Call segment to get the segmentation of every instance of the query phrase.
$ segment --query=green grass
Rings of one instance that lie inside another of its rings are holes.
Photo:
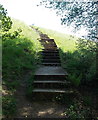
[[[79,38],[76,37],[71,35],[65,34],[55,31],[43,28],[39,28],[39,31],[40,29],[43,33],[48,34],[48,36],[52,39],[54,39],[58,47],[59,48],[64,52],[70,51],[71,52],[75,51],[76,49],[76,44],[75,44],[77,39]]]
[[[30,39],[28,40],[30,41],[35,45],[33,46],[32,46],[34,50],[40,50],[38,49],[42,47],[41,46],[40,42],[36,39],[40,37],[39,36],[34,30],[31,30],[33,29],[21,21],[14,19],[11,20],[13,21],[12,30],[11,28],[9,32],[12,32],[18,29],[22,29],[22,31],[20,35],[22,35],[19,37],[24,38]]]
[[[41,64],[40,63],[40,57],[41,57],[39,53],[41,51],[42,47],[39,41],[38,42],[39,35],[32,29],[24,23],[18,20],[14,20],[13,18],[12,22],[13,22],[12,28],[7,32],[6,33],[2,33],[4,34],[2,38],[2,49],[3,53],[2,58],[3,58],[2,62],[3,70],[3,81],[2,81],[4,88],[2,89],[6,88],[5,92],[6,91],[10,92],[9,93],[6,97],[5,95],[3,100],[4,104],[6,101],[6,105],[4,105],[3,110],[3,114],[6,116],[13,116],[13,111],[15,115],[16,110],[16,106],[15,109],[13,108],[16,104],[15,98],[14,99],[14,94],[19,86],[21,82],[22,81],[25,74],[28,74],[28,71],[31,71],[33,76],[34,76],[34,73],[37,67],[37,63]],[[28,83],[28,84],[32,84],[33,83]],[[10,97],[10,98],[7,97],[11,96]],[[33,82],[33,80],[31,81]],[[16,35],[17,34],[19,35]]]
[[[36,68],[36,63],[39,62],[39,58],[38,51],[39,53],[41,49],[41,45],[40,43],[37,39],[39,38],[39,35],[33,30],[28,26],[20,21],[16,20],[13,20],[13,24],[12,29],[10,29],[9,33],[13,35],[14,33],[14,31],[16,31],[20,29],[22,30],[22,31],[19,36],[12,38],[8,37],[4,40],[3,41],[3,73],[4,79],[9,80],[7,79],[19,79],[17,78],[21,77],[22,72],[23,72],[27,69],[31,69],[33,70],[35,66]],[[13,77],[14,75],[14,78]]]
[[[50,38],[54,39],[59,49],[59,51],[61,62],[62,67],[65,68],[70,75],[70,78],[72,78],[74,83],[76,86],[82,82],[91,81],[94,79],[95,79],[96,71],[95,64],[96,66],[96,44],[95,42],[84,39],[79,38],[75,36],[66,34],[60,33],[56,31],[51,30],[43,28],[37,28],[45,34],[47,34]],[[79,77],[80,75],[81,77],[81,78]],[[80,83],[77,82],[81,81],[80,82]],[[74,80],[73,78],[74,76]]]
[[[46,34],[50,37],[48,38],[54,39],[59,49],[60,58],[61,60],[61,64],[63,68],[66,68],[66,60],[65,62],[66,57],[66,53],[68,52],[72,53],[77,49],[76,46],[76,42],[78,38],[74,36],[66,34],[65,34],[55,31],[43,28],[39,28],[34,26],[34,27],[39,29],[42,33]]]

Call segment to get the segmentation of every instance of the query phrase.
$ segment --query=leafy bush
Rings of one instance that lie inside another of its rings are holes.
[[[71,120],[78,120],[76,119],[82,120],[86,120],[86,119],[91,117],[89,117],[90,113],[89,108],[88,109],[86,108],[82,108],[84,109],[79,108],[78,104],[73,104],[75,105],[71,105],[67,110],[65,113],[66,116],[67,114],[67,118],[69,118]]]
[[[62,57],[63,67],[67,69],[67,70],[71,75],[71,77],[70,75],[71,79],[77,79],[80,75],[80,73],[82,77],[81,82],[86,82],[95,80],[96,79],[95,75],[96,77],[96,49],[97,51],[96,43],[92,41],[82,39],[78,39],[77,42],[77,50],[76,50],[73,52],[67,52],[66,55],[64,54],[66,53],[61,52],[62,56],[64,55],[66,56],[65,57]],[[63,62],[66,61],[66,64]]]
[[[4,116],[9,117],[14,115],[16,111],[16,101],[14,97],[10,96],[4,96],[2,99],[2,112]]]
[[[23,23],[16,20],[16,21],[14,20],[12,28],[9,32],[3,33],[2,38],[3,43],[3,47],[2,52],[3,50],[3,57],[2,55],[3,61],[3,79],[7,84],[8,82],[10,83],[18,80],[21,79],[21,78],[25,71],[32,70],[33,73],[36,67],[37,63],[40,63],[40,54],[38,54],[41,49],[41,46],[37,40],[38,36],[35,32]],[[25,31],[28,35],[26,37],[25,33]],[[38,44],[36,47],[37,42]],[[20,23],[19,25],[17,24]],[[25,28],[26,30],[23,29]]]
[[[28,79],[27,86],[26,95],[29,100],[33,100],[32,99],[33,85],[34,75],[32,75],[29,80]]]
[[[7,17],[7,9],[6,11],[0,3],[0,21],[2,25],[2,28],[0,24],[0,27],[1,29],[0,30],[5,31],[9,31],[10,27],[11,29],[12,23],[11,19],[8,15]]]
[[[84,96],[83,99],[85,105],[90,106],[92,105],[92,100],[91,96]]]
[[[12,96],[4,96],[2,102],[3,100],[3,114],[7,116],[9,116],[14,115],[14,114],[16,110],[16,103],[14,97],[11,97],[14,96],[14,92],[17,91],[17,87],[18,87],[21,81],[21,79],[26,72],[31,71],[34,73],[37,63],[40,63],[40,54],[38,54],[41,50],[41,45],[37,38],[39,38],[39,35],[33,30],[28,26],[24,24],[24,23],[17,20],[11,20],[11,18],[7,16],[7,11],[2,7],[4,6],[0,5],[0,14],[2,18],[1,20],[0,18],[0,22],[2,22],[2,28],[0,32],[2,36],[2,53],[3,51],[2,58],[2,65],[3,77],[4,89],[6,89],[8,90],[8,94],[11,94]]]
[[[72,84],[77,87],[79,86],[81,82],[82,77],[81,73],[78,77],[74,74],[69,74],[69,76],[68,77]]]

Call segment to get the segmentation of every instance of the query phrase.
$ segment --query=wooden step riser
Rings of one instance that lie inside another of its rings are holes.
[[[34,80],[57,80],[61,81],[62,80],[66,80],[67,76],[68,75],[35,75],[34,78]]]
[[[59,49],[55,50],[51,50],[45,49],[43,47],[42,51],[45,52],[59,52]]]
[[[55,42],[54,42],[42,41],[41,44],[48,45],[56,45],[57,46]]]
[[[43,42],[41,41],[50,41],[55,42],[54,39],[46,39],[48,38],[44,39],[43,38],[39,41]]]
[[[70,88],[72,86],[69,84],[57,84],[49,83],[47,84],[43,83],[37,84],[39,83],[35,84],[34,82],[33,86],[34,88],[47,89],[59,89]]]
[[[55,59],[60,60],[60,57],[58,56],[50,56],[46,55],[45,57],[45,55],[41,58],[46,59]]]
[[[42,63],[42,65],[47,66],[61,66],[61,64],[59,63]]]
[[[42,60],[43,61],[49,61],[47,60],[52,61],[56,61],[54,62],[59,61],[60,61],[60,58],[53,58],[55,57],[51,58],[47,58],[43,57]]]
[[[44,41],[40,43],[43,44],[49,45],[47,44],[51,45],[55,45],[58,46],[54,43],[56,42],[50,42],[46,41],[44,42]]]
[[[59,57],[59,53],[42,53],[42,56],[45,57]]]
[[[52,48],[55,49],[53,48],[57,49],[57,46],[55,45],[49,45],[41,44],[46,48]]]
[[[58,46],[54,43],[56,42],[43,42],[45,41],[41,42],[41,44],[48,45],[52,45],[55,46],[53,45]]]
[[[54,53],[52,54],[56,53],[60,53],[59,52],[58,50],[47,50],[45,49],[41,52],[44,53],[52,53],[50,54]]]
[[[54,50],[57,50],[57,47],[45,46],[44,45],[42,46],[46,49]]]
[[[60,60],[50,59],[43,59],[42,62],[45,63],[61,63]]]

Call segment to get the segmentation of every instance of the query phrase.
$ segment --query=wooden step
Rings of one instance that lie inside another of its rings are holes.
[[[46,79],[48,79],[52,81],[56,80],[65,81],[68,75],[68,74],[64,75],[36,75],[34,76],[34,80],[38,81],[37,80],[39,81],[40,80],[46,81]]]
[[[57,45],[45,44],[41,44],[44,46],[50,48],[57,48]]]
[[[42,53],[40,54],[44,57],[52,56],[50,57],[59,57],[59,53]]]
[[[32,83],[57,83],[66,84],[70,84],[70,82],[68,81],[54,80],[37,80]]]
[[[37,89],[37,88],[44,89],[51,89],[49,88],[54,89],[61,89],[70,88],[71,87],[71,83],[69,83],[62,81],[64,82],[59,81],[57,82],[52,81],[54,82],[51,82],[47,81],[49,82],[46,81],[44,82],[33,82],[33,87]]]
[[[48,48],[48,52],[50,50],[57,50],[57,47],[51,46],[44,46],[43,44],[43,47],[47,50]]]
[[[47,41],[53,41],[54,43],[54,39],[45,38],[41,38],[43,39],[39,40],[40,42]]]
[[[56,43],[54,42],[46,41],[42,41],[41,44],[48,45],[56,45]]]
[[[61,64],[57,62],[58,63],[48,63],[44,62],[43,64],[42,62],[42,65],[49,66],[61,66]]]
[[[45,63],[60,63],[60,59],[42,59],[42,62]]]
[[[44,93],[44,92],[47,93],[73,93],[75,91],[71,90],[67,90],[63,89],[65,90],[57,89],[34,89],[33,92],[37,92],[41,93],[39,92]]]
[[[50,55],[46,55],[45,57],[45,55],[41,58],[46,59],[60,59],[60,57],[58,56]]]
[[[46,49],[42,49],[42,53],[59,53],[59,50],[57,49],[58,50]]]

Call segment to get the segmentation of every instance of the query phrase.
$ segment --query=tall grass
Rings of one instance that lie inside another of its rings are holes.
[[[9,36],[3,39],[3,70],[3,77],[4,81],[9,82],[14,82],[14,80],[19,80],[22,76],[23,73],[27,71],[25,70],[32,70],[33,73],[36,67],[37,62],[41,62],[39,61],[39,57],[40,57],[38,53],[41,49],[41,45],[37,38],[39,38],[39,35],[33,30],[28,26],[22,22],[17,20],[14,20],[13,18],[13,24],[12,29],[9,30],[8,34],[14,35],[15,31],[21,31],[18,36],[12,38]]]
[[[31,71],[33,75],[34,73],[38,63],[40,63],[40,56],[39,52],[40,52],[42,47],[41,46],[40,42],[38,41],[39,35],[33,30],[28,26],[22,22],[18,20],[14,20],[14,19],[12,20],[13,24],[12,27],[8,32],[3,34],[2,39],[3,46],[2,47],[3,54],[2,55],[3,63],[2,61],[3,71],[3,80],[2,82],[4,87],[3,88],[5,92],[9,93],[6,98],[6,96],[3,97],[4,102],[6,102],[6,104],[3,104],[3,113],[5,116],[9,116],[13,115],[14,110],[12,109],[16,109],[16,107],[12,108],[12,96],[17,90],[17,88],[20,84],[23,79],[24,75],[29,73],[27,72],[30,71]],[[14,105],[16,105],[15,103]],[[7,99],[8,98],[10,99]]]

